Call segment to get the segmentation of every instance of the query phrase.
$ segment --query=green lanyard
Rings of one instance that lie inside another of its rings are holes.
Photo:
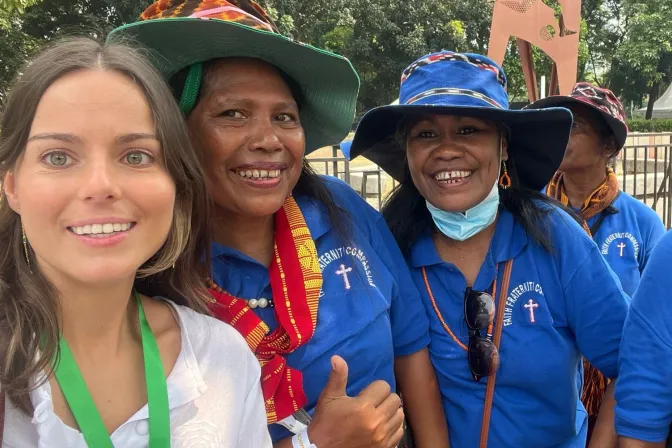
[[[157,343],[149,325],[139,295],[135,292],[137,303],[142,343],[149,412],[149,448],[170,448],[170,429],[169,406],[166,379]],[[88,446],[92,448],[113,448],[113,444],[67,344],[64,338],[60,338],[60,361],[54,370],[55,375],[68,404]]]

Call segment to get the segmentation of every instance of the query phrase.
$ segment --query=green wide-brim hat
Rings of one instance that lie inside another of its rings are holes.
[[[300,118],[306,137],[306,154],[325,146],[340,143],[350,131],[354,119],[360,79],[348,59],[333,53],[294,41],[274,31],[268,26],[269,31],[253,26],[260,20],[239,8],[236,1],[209,1],[216,7],[204,8],[203,3],[187,0],[170,2],[158,1],[144,12],[142,18],[153,12],[156,17],[125,25],[113,30],[108,37],[108,42],[120,38],[129,38],[151,50],[150,59],[168,81],[183,68],[215,59],[235,57],[243,57],[259,59],[273,65],[294,81],[301,90]],[[265,17],[263,10],[251,2],[245,2],[251,4]],[[175,11],[160,10],[164,4]],[[181,16],[188,10],[192,11],[192,16]],[[169,16],[179,12],[179,17]]]

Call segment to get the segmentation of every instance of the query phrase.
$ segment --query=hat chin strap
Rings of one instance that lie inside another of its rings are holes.
[[[180,100],[179,105],[185,116],[188,116],[195,106],[200,88],[202,77],[203,66],[202,63],[197,63],[190,66]]]

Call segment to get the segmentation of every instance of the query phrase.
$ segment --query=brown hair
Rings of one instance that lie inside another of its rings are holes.
[[[120,42],[105,44],[86,38],[71,38],[56,42],[39,54],[21,70],[11,89],[0,123],[0,177],[12,170],[24,151],[37,106],[46,90],[57,80],[70,73],[81,70],[108,70],[126,75],[142,89],[151,109],[157,135],[162,146],[163,162],[176,187],[176,201],[172,225],[164,245],[139,271],[135,287],[143,294],[163,296],[201,312],[207,312],[208,294],[204,280],[209,274],[209,206],[204,177],[196,155],[192,148],[188,131],[180,110],[161,75],[148,63],[142,51]],[[29,244],[24,254],[20,216],[7,205],[7,198],[3,189],[0,199],[0,272],[0,383],[12,402],[25,413],[32,413],[29,393],[37,375],[44,370],[51,375],[51,364],[59,358],[58,346],[60,334],[60,312],[57,293],[46,277],[39,272],[34,263],[32,273],[26,257],[35,260]]]

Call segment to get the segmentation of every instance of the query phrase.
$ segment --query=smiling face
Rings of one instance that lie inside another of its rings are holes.
[[[189,127],[196,139],[207,175],[211,194],[220,210],[243,217],[265,217],[274,214],[283,204],[297,183],[301,173],[305,148],[304,132],[299,120],[299,109],[290,89],[278,70],[265,62],[251,59],[226,59],[215,62],[206,73],[201,98],[188,120]]]
[[[478,118],[447,115],[427,115],[413,118],[406,128],[406,145],[408,164],[414,184],[424,198],[437,208],[453,212],[463,212],[473,207],[484,200],[490,192],[499,175],[500,167],[500,140],[501,142],[501,160],[508,160],[506,140],[500,138],[500,131],[496,124]]]
[[[172,223],[175,200],[175,185],[162,163],[162,148],[156,137],[152,113],[141,89],[125,76],[115,72],[98,70],[83,70],[63,76],[49,87],[40,100],[32,124],[26,148],[15,167],[3,180],[10,207],[20,215],[29,242],[41,271],[49,278],[64,277],[86,284],[108,283],[134,276],[139,267],[155,254],[165,242]]]

